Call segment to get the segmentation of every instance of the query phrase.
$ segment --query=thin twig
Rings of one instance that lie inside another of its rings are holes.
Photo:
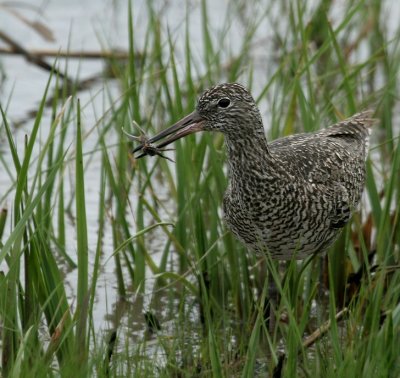
[[[313,345],[315,342],[321,338],[327,333],[331,326],[331,320],[328,320],[321,326],[317,329],[310,335],[304,339],[303,344],[303,348],[306,349]],[[277,378],[282,376],[282,371],[284,362],[286,358],[286,353],[279,354],[278,362],[274,369],[273,374],[273,378]],[[348,313],[348,308],[345,307],[335,315],[336,322],[340,320]],[[299,354],[300,352],[302,350],[299,350]]]
[[[303,341],[303,346],[304,348],[308,348],[312,345],[323,336],[327,333],[331,326],[331,320],[329,319],[321,326],[317,329]],[[348,312],[348,308],[345,307],[335,315],[336,322],[342,319]]]
[[[60,77],[71,82],[71,81],[65,74],[61,72],[51,65],[39,57],[32,54],[21,45],[5,33],[0,30],[0,39],[3,40],[7,44],[17,53],[24,56],[27,60],[37,66],[50,72],[53,72]]]
[[[129,52],[125,51],[116,50],[102,51],[68,51],[49,49],[36,49],[34,50],[29,50],[29,55],[34,56],[40,58],[52,57],[56,57],[74,59],[106,59],[127,60],[130,56]],[[0,54],[17,55],[26,55],[26,50],[23,52],[20,51],[11,46],[7,48],[0,48]],[[135,54],[135,58],[141,58],[141,53]]]

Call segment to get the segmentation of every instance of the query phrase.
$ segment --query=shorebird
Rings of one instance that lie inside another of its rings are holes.
[[[249,248],[259,254],[269,254],[272,258],[281,260],[302,259],[308,256],[325,252],[338,236],[360,202],[365,180],[365,163],[368,152],[370,129],[374,121],[370,110],[356,114],[349,118],[317,132],[297,134],[267,142],[259,109],[249,91],[239,83],[226,83],[212,87],[204,92],[198,101],[196,110],[154,137],[147,139],[134,149],[134,153],[141,152],[137,158],[157,154],[167,145],[187,135],[201,131],[216,131],[224,134],[229,166],[229,184],[223,199],[224,218],[232,233]]]

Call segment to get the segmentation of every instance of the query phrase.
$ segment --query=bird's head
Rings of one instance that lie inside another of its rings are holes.
[[[191,113],[173,125],[148,140],[151,144],[159,142],[155,147],[161,148],[187,135],[200,131],[218,131],[231,138],[239,138],[259,132],[263,133],[262,123],[260,113],[253,98],[247,89],[240,84],[236,83],[227,83],[214,86],[206,90],[199,99],[195,111]],[[143,150],[143,144],[134,149],[134,153]],[[142,153],[139,157],[146,155],[146,151]]]
[[[232,133],[238,133],[243,132],[247,133],[254,127],[256,122],[261,122],[259,111],[253,98],[247,89],[240,84],[236,83],[227,83],[218,85],[210,88],[203,93],[199,100],[195,111],[204,121],[203,130],[214,131],[218,131],[228,135]]]

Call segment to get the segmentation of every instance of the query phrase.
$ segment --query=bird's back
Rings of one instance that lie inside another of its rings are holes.
[[[365,171],[365,161],[368,154],[370,129],[375,121],[372,117],[372,111],[368,110],[351,117],[327,128],[314,133],[304,133],[278,139],[270,143],[270,152],[278,164],[284,166],[286,171],[299,178],[298,182],[303,181],[331,185],[338,183],[345,186],[352,194],[353,202],[358,202],[364,183]]]

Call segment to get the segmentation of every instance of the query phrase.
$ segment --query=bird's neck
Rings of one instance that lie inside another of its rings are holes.
[[[239,136],[232,136],[226,135],[225,140],[228,156],[228,162],[230,170],[231,179],[233,179],[237,176],[240,177],[246,173],[251,174],[254,172],[259,173],[268,168],[271,164],[272,157],[269,152],[267,141],[262,126],[251,133]]]

